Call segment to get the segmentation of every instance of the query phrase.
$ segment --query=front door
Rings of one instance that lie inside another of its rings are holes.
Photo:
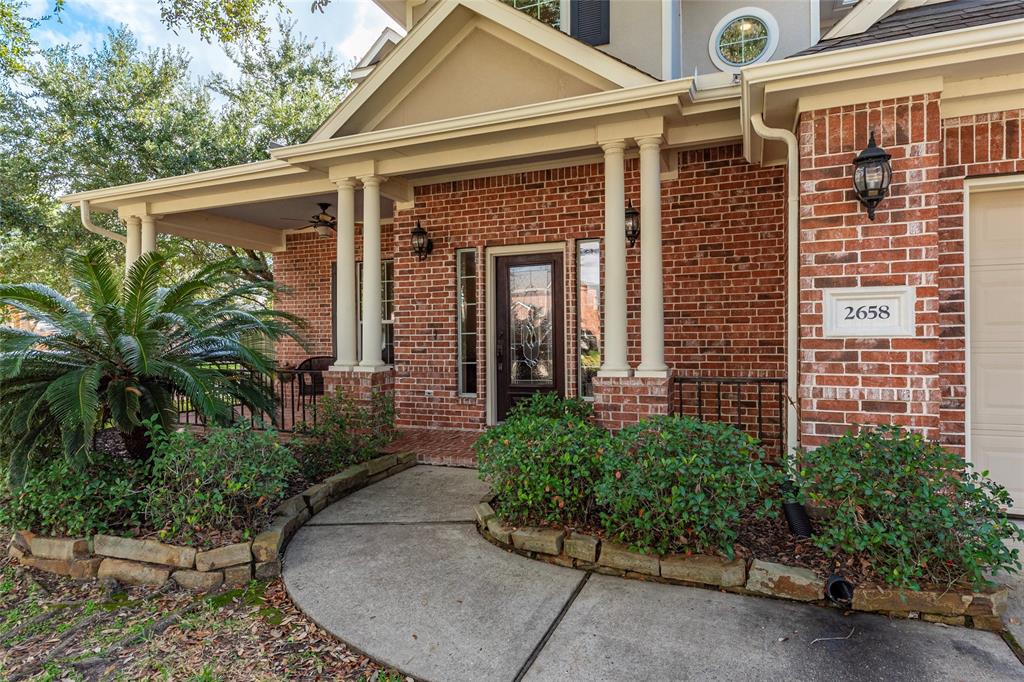
[[[513,404],[538,392],[555,392],[564,396],[563,261],[562,253],[544,253],[496,258],[495,332],[496,402],[498,420],[502,421]]]

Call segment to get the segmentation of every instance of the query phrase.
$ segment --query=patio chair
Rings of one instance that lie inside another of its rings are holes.
[[[320,396],[324,394],[324,383],[322,372],[328,369],[334,361],[333,356],[316,356],[305,359],[295,367],[298,379],[299,396]]]

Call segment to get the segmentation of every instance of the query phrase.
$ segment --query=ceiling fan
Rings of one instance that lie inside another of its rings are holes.
[[[326,212],[331,205],[330,203],[317,203],[320,211],[307,220],[286,218],[285,220],[303,222],[309,223],[296,229],[296,231],[301,231],[309,229],[313,229],[322,237],[330,237],[336,228],[337,221],[336,217],[330,215]]]

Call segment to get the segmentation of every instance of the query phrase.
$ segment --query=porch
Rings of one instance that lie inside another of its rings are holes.
[[[698,84],[691,78],[662,82],[498,3],[451,4],[418,24],[305,144],[270,150],[269,161],[65,197],[80,206],[87,228],[92,211],[115,212],[125,221],[127,262],[158,246],[160,233],[273,252],[274,278],[290,290],[273,304],[306,320],[308,346],[284,342],[275,351],[280,370],[268,379],[280,395],[278,413],[268,420],[287,431],[306,418],[316,396],[341,391],[363,399],[375,391],[393,394],[399,429],[477,432],[502,420],[513,403],[539,390],[593,400],[598,419],[611,429],[673,410],[730,420],[776,444],[795,443],[795,255],[789,252],[784,167],[752,165],[743,156],[739,87],[725,80]],[[307,376],[296,367],[309,357],[329,358],[329,365]],[[456,63],[465,71],[457,92],[443,70]],[[503,90],[504,81],[524,84],[513,93]],[[323,393],[303,390],[306,378]]]

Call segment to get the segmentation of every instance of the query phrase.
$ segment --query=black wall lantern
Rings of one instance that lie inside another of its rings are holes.
[[[413,252],[421,262],[432,252],[433,244],[432,240],[428,237],[428,233],[421,225],[418,219],[416,225],[411,234],[411,242]]]
[[[869,219],[874,220],[876,206],[887,196],[891,181],[891,168],[890,163],[891,155],[876,145],[874,131],[871,131],[868,146],[854,159],[854,187],[858,200],[866,207]]]
[[[630,199],[625,212],[625,235],[630,247],[634,246],[640,235],[640,214],[638,210],[633,207]]]

